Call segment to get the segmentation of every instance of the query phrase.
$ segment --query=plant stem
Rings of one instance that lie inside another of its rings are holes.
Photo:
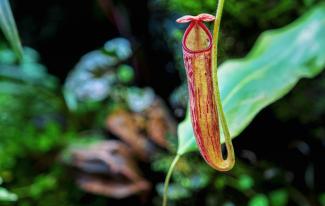
[[[218,105],[218,109],[220,105],[222,109],[222,105],[220,104],[221,98],[220,100],[220,95],[218,83],[217,68],[217,58],[218,52],[217,54],[218,48],[219,30],[222,16],[224,1],[226,0],[219,0],[218,3],[216,14],[216,16],[214,24],[213,33],[212,52],[212,75],[215,93],[216,101]]]
[[[180,154],[177,154],[174,159],[170,167],[166,176],[166,178],[164,184],[163,202],[162,206],[167,206],[168,194],[168,189],[171,176],[174,169],[177,163],[181,156]]]
[[[219,91],[218,83],[217,70],[217,53],[219,34],[219,30],[222,16],[224,1],[226,0],[219,0],[218,3],[216,14],[216,17],[214,22],[213,33],[212,52],[212,71],[213,77],[212,75],[214,86],[215,91],[218,94],[215,96],[220,96]],[[217,101],[217,102],[218,103],[220,101]],[[217,100],[219,99],[215,99]]]
[[[222,16],[224,4],[225,0],[219,0],[218,3],[216,14],[216,18],[214,22],[213,35],[213,44],[212,53],[217,54],[217,48],[218,42],[219,30]],[[214,64],[211,66],[216,66],[217,60],[217,58],[213,58]],[[214,56],[212,57],[217,57],[215,56]]]
[[[231,138],[227,123],[227,121],[225,115],[223,111],[220,94],[218,82],[218,73],[217,69],[218,65],[217,59],[218,51],[218,44],[220,25],[221,20],[222,16],[223,6],[225,2],[225,0],[219,0],[216,15],[216,20],[214,21],[213,32],[212,53],[212,77],[214,84],[214,88],[215,96],[218,108],[218,112],[220,116],[220,120],[223,131],[225,138],[226,144],[231,144]],[[227,149],[229,148],[228,154],[229,156],[229,152],[234,154],[232,147],[227,147]]]
[[[217,108],[220,118],[220,120],[224,135],[227,149],[228,156],[230,156],[234,158],[234,152],[233,147],[231,142],[231,138],[229,130],[225,116],[221,100],[219,87],[218,83],[217,64],[217,57],[219,33],[221,21],[223,10],[225,0],[219,0],[218,3],[216,14],[216,18],[214,24],[213,32],[212,61],[212,74],[213,84],[215,95],[215,100],[217,104]]]

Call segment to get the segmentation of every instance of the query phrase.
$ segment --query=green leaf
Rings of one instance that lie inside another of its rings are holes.
[[[247,175],[241,175],[239,178],[238,183],[238,187],[243,190],[247,190],[252,188],[254,184],[254,179],[251,177]]]
[[[127,83],[131,82],[134,78],[134,72],[132,67],[131,67],[127,65],[123,64],[119,66],[117,71],[117,75],[119,79],[122,83]]]
[[[250,53],[244,59],[231,60],[226,62],[220,66],[218,72],[220,91],[225,114],[232,138],[237,136],[244,130],[257,114],[260,111],[267,106],[285,95],[295,86],[299,79],[304,78],[311,78],[320,73],[325,65],[325,4],[320,4],[295,22],[283,28],[271,31],[264,32],[258,40]],[[179,144],[178,149],[178,154],[183,154],[197,149],[189,115],[188,114],[184,121],[179,124],[178,131]]]
[[[258,194],[256,195],[251,199],[250,200],[248,204],[248,206],[268,206],[269,204],[268,200],[266,196],[262,194]]]
[[[288,200],[289,196],[288,198],[288,192],[284,189],[281,189],[273,191],[269,194],[271,205],[274,206],[283,206],[287,205]]]
[[[8,0],[1,0],[0,3],[0,27],[4,34],[6,38],[9,42],[12,48],[15,52],[19,59],[22,60],[23,54],[23,52],[19,36],[17,30],[14,18],[11,10],[10,5]]]
[[[178,125],[178,132],[177,130],[178,136],[178,148],[177,153],[179,154],[183,154],[187,152],[189,152],[196,151],[198,148],[195,139],[192,126],[191,123],[189,108],[189,106],[186,108],[188,108],[185,120]]]
[[[12,202],[17,200],[18,199],[16,194],[9,192],[6,188],[0,187],[0,202],[5,202],[9,201]]]
[[[324,206],[325,204],[325,193],[322,193],[319,197],[319,201],[322,206]]]

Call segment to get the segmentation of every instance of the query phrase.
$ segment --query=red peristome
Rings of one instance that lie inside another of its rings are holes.
[[[201,14],[197,16],[186,15],[176,20],[177,23],[187,23],[193,21],[200,21],[209,22],[215,20],[215,17],[213,15],[202,13],[204,14]]]
[[[211,59],[212,51],[212,36],[209,30],[201,21],[212,21],[214,17],[207,14],[202,14],[196,17],[190,16],[184,16],[176,21],[181,23],[190,22],[190,24],[186,30],[183,39],[183,57],[187,75],[191,117],[194,132],[199,149],[202,155],[208,164],[214,168],[221,171],[229,170],[229,162],[223,159],[220,140],[219,118],[218,116],[217,105],[214,94]]]

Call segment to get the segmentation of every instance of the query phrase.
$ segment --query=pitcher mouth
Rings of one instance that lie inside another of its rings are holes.
[[[209,30],[206,26],[205,24],[204,24],[200,21],[192,21],[189,26],[186,30],[182,41],[183,47],[183,48],[186,52],[194,54],[198,53],[207,52],[205,51],[210,51],[212,47],[212,36]],[[208,41],[208,45],[206,47],[198,49],[197,50],[192,48],[192,49],[188,47],[187,42],[189,35],[190,34],[192,30],[195,26],[197,26],[201,29],[202,29],[206,36]]]

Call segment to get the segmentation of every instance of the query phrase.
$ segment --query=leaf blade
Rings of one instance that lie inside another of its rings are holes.
[[[18,33],[14,18],[11,9],[10,5],[8,0],[0,0],[0,27],[4,34],[4,35],[19,59],[22,60],[23,56],[23,52],[20,39]]]

